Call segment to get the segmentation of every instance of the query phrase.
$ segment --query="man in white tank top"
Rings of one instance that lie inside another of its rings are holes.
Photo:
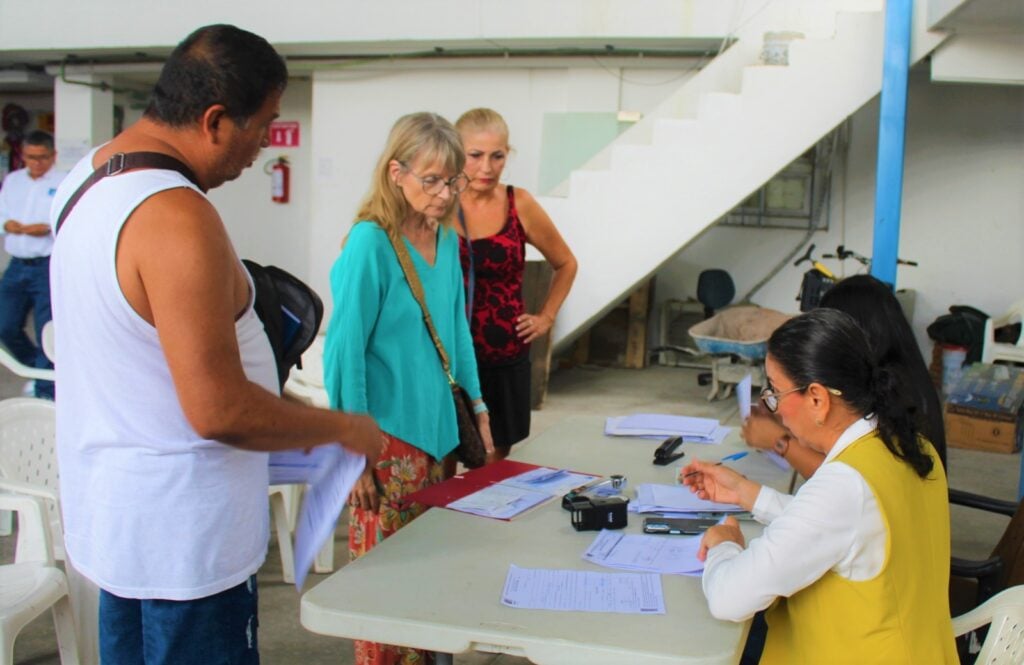
[[[58,190],[52,214],[56,215],[93,171],[119,153],[156,152],[181,161],[188,176],[172,170],[138,169],[104,177],[79,198],[57,233],[51,269],[58,375],[58,454],[67,556],[76,568],[100,587],[100,656],[105,665],[210,662],[245,664],[257,662],[255,573],[264,559],[268,537],[267,451],[309,447],[336,441],[373,462],[382,448],[382,437],[372,418],[297,405],[280,399],[273,353],[253,306],[253,287],[206,192],[238,177],[268,142],[268,127],[276,116],[288,75],[283,60],[264,39],[233,26],[201,27],[178,46],[166,62],[144,118],[81,160]]]

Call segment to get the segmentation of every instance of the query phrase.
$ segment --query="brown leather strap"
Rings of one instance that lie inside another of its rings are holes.
[[[400,231],[396,230],[394,234],[385,229],[413,295],[422,310],[423,318],[441,361],[442,367],[451,386],[458,385],[451,373],[449,359],[432,321],[425,299],[423,288],[408,251],[400,236]]]

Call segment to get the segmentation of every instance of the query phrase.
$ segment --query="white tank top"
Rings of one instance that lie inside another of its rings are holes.
[[[135,313],[122,293],[116,276],[115,251],[121,228],[132,211],[151,195],[173,188],[194,187],[179,173],[163,170],[141,170],[103,179],[81,198],[57,235],[51,266],[51,287],[56,349],[57,445],[66,550],[74,566],[100,587],[120,597],[188,600],[212,595],[245,581],[264,561],[268,539],[267,456],[201,438],[189,424],[181,408],[155,328]],[[278,393],[277,374],[271,347],[253,307],[253,287],[250,279],[250,301],[235,327],[246,377],[272,392]],[[75,166],[56,193],[52,218],[92,171],[93,151]]]

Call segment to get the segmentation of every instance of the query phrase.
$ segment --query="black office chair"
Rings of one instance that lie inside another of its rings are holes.
[[[699,275],[697,286],[697,299],[704,307],[705,320],[714,315],[715,311],[729,305],[735,296],[735,286],[733,280],[727,271],[720,269],[710,269],[702,271]]]
[[[716,311],[730,304],[735,296],[735,286],[730,274],[726,271],[721,269],[709,269],[701,272],[698,277],[697,290],[697,299],[704,307],[704,320],[711,318]],[[698,385],[705,386],[710,384],[713,377],[711,372],[703,372],[698,375]]]
[[[980,605],[997,593],[1007,588],[1024,584],[1024,502],[1018,503],[1000,500],[950,488],[949,493],[950,503],[1004,515],[1010,518],[1005,530],[988,559],[975,561],[952,557],[950,586],[949,591],[951,612],[953,616],[958,616]],[[969,653],[971,633],[957,637],[957,647],[961,663],[974,663],[974,654]],[[980,628],[975,631],[974,639],[981,643],[985,640],[987,628]]]
[[[731,303],[735,295],[735,286],[731,277],[727,271],[719,269],[709,269],[701,272],[698,277],[697,288],[697,299],[703,306],[705,320],[714,315],[716,311]],[[669,350],[697,358],[703,354],[696,349],[682,346],[668,345],[663,345],[649,349],[651,353],[656,353]],[[699,385],[708,385],[711,381],[712,375],[709,371],[698,375]]]

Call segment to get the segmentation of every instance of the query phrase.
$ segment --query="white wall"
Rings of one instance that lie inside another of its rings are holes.
[[[307,256],[310,240],[310,218],[312,206],[311,163],[314,133],[311,121],[311,82],[306,79],[291,79],[282,100],[280,119],[298,121],[300,125],[300,144],[298,148],[268,148],[261,152],[255,163],[236,180],[210,192],[210,197],[221,214],[240,257],[253,259],[260,263],[277,265],[304,279],[309,279]],[[270,175],[264,172],[265,163],[279,156],[286,156],[291,164],[291,195],[289,203],[279,204],[271,201]]]
[[[1024,297],[1024,123],[1024,92],[1021,88],[929,83],[926,77],[915,72],[910,86],[900,257],[920,262],[920,267],[899,267],[897,286],[918,291],[913,325],[926,354],[931,349],[924,328],[953,304],[971,304],[993,315],[1001,313],[1010,303]],[[667,298],[694,296],[698,272],[709,267],[725,268],[733,275],[740,298],[803,236],[801,232],[714,227],[658,272],[656,308]],[[842,181],[837,186],[830,231],[814,235],[818,255],[843,244],[869,257],[872,249],[878,106],[877,99],[853,115],[844,197]],[[803,263],[798,269],[789,265],[754,296],[755,303],[795,313],[801,273],[810,267]],[[823,261],[845,275],[859,272],[859,263]]]
[[[504,180],[536,192],[544,113],[555,112],[614,112],[620,110],[647,111],[677,89],[688,76],[685,63],[672,69],[600,68],[591,61],[587,67],[496,68],[492,66],[455,69],[436,66],[422,69],[364,69],[315,73],[313,87],[313,126],[317,141],[313,151],[313,204],[309,262],[311,285],[323,295],[329,294],[328,274],[368,185],[370,173],[384,145],[388,131],[398,117],[406,113],[425,110],[437,112],[454,121],[464,111],[476,106],[490,106],[503,114],[509,124],[514,151]]]

